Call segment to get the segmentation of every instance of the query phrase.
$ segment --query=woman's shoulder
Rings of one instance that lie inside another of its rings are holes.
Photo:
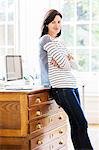
[[[43,35],[40,39],[40,44],[44,46],[45,44],[52,41],[49,35],[47,34],[45,35]]]

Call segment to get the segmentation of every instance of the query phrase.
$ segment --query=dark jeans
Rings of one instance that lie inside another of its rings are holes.
[[[77,87],[76,89],[70,88],[52,88],[52,95],[55,100],[57,104],[61,106],[67,114],[68,115],[71,129],[71,137],[75,150],[93,150],[92,146],[90,142],[90,140],[88,136],[87,130],[88,124],[85,117],[80,105],[80,100],[79,93]]]

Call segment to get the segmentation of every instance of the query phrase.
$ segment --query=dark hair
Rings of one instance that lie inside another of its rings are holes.
[[[48,11],[45,16],[44,19],[42,26],[41,33],[41,37],[44,35],[48,33],[48,26],[47,25],[54,20],[55,16],[58,15],[62,18],[62,15],[57,11],[58,10],[52,9]],[[57,35],[56,37],[59,37],[61,34],[61,29],[60,31]]]

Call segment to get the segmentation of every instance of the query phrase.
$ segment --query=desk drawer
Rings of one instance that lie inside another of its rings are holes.
[[[61,136],[65,134],[67,137],[68,132],[67,128],[67,124],[65,124],[55,129],[50,132],[50,139],[53,140],[56,138]]]
[[[31,133],[38,130],[44,129],[46,127],[52,126],[52,125],[57,127],[58,125],[59,127],[59,124],[64,122],[65,120],[66,122],[66,117],[65,113],[59,112],[61,113],[57,113],[54,115],[40,119],[36,120],[33,120],[33,122],[30,122],[30,133]]]
[[[40,93],[29,95],[28,94],[29,106],[30,107],[36,104],[41,104],[43,102],[48,101],[48,92],[42,92],[44,93]]]
[[[50,114],[55,113],[59,110],[59,106],[56,104],[54,100],[53,101],[47,104],[45,104],[37,106],[31,107],[29,110],[29,120],[35,119],[35,117],[37,117],[41,116],[46,115],[46,116]]]
[[[68,149],[67,144],[67,140],[65,135],[61,136],[61,137],[56,139],[53,141],[49,143],[44,146],[41,146],[37,148],[31,148],[31,150],[68,150],[67,147]]]
[[[33,149],[36,148],[40,147],[44,145],[50,141],[50,133],[49,132],[47,133],[42,135],[35,138],[31,140],[31,149],[35,150]]]
[[[60,137],[51,142],[50,146],[50,150],[59,150],[63,147],[65,147],[63,146],[67,147],[67,139],[66,135],[64,135]]]
[[[54,140],[59,137],[65,134],[67,137],[67,128],[66,123],[65,125],[55,129],[49,132],[45,132],[47,133],[41,135],[37,137],[32,139],[31,142],[31,148],[34,149],[32,148],[37,148],[48,143],[53,140]]]

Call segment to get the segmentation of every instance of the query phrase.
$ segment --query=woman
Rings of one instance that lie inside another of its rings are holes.
[[[44,21],[42,26],[42,30],[40,40],[40,52],[41,76],[41,80],[43,85],[48,85],[49,83],[52,88],[52,90],[53,96],[58,105],[60,105],[68,115],[71,128],[71,138],[75,149],[78,150],[93,150],[93,149],[88,136],[87,129],[88,125],[80,105],[80,99],[78,89],[76,84],[76,80],[72,72],[72,69],[76,69],[78,67],[77,66],[73,57],[69,54],[67,50],[64,46],[58,39],[58,38],[61,34],[61,25],[62,15],[56,10],[51,9],[53,10],[49,10],[45,16]]]

